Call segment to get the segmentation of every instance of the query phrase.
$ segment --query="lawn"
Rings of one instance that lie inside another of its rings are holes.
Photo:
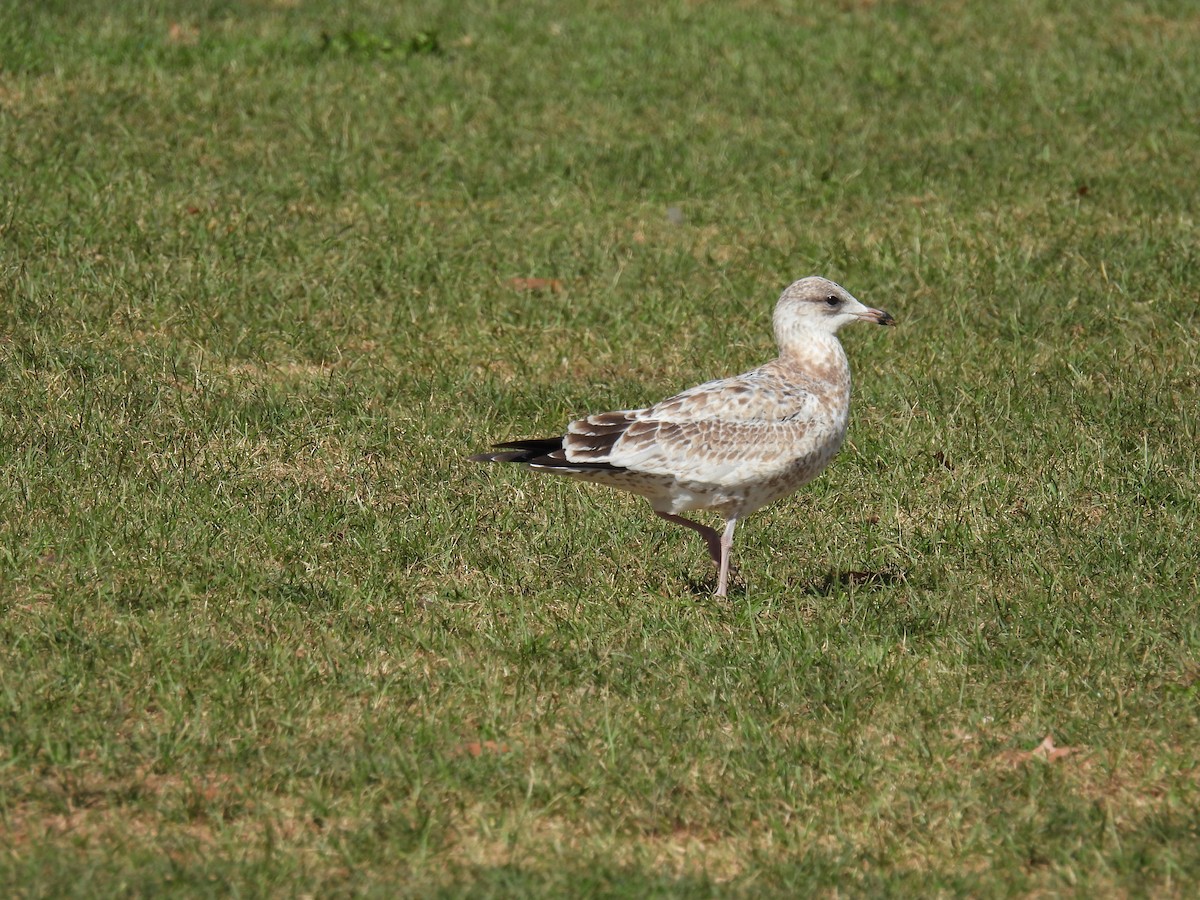
[[[1191,2],[552,2],[0,1],[0,887],[7,896],[281,895],[336,896],[1193,896],[1200,888],[1200,177],[1200,14]],[[823,273],[900,324],[842,333],[856,378],[849,442],[822,478],[739,525],[731,597],[712,598],[715,574],[700,541],[627,495],[466,460],[495,440],[552,435],[576,414],[637,406],[771,358],[771,306],[788,281]]]

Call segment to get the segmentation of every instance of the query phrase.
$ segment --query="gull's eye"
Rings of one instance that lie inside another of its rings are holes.
[[[841,299],[834,295],[830,295],[825,298],[825,302],[828,307],[834,308],[840,305]]]

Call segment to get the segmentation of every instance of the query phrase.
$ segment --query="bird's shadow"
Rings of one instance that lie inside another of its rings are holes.
[[[698,578],[694,576],[685,576],[686,590],[697,599],[723,599],[714,597],[717,584],[716,576],[705,578]],[[732,573],[728,591],[729,597],[739,596],[745,593],[745,585],[735,582]]]
[[[907,571],[897,567],[886,567],[876,570],[845,570],[838,572],[829,572],[822,576],[814,577],[803,585],[803,593],[814,596],[828,597],[842,593],[851,588],[861,591],[871,591],[880,590],[893,585],[904,583],[907,579]]]
[[[853,570],[833,571],[814,577],[799,585],[799,593],[810,596],[833,597],[852,588],[860,592],[875,591],[907,582],[907,571],[898,567],[886,567],[876,570]],[[698,599],[712,597],[716,587],[716,577],[699,578],[689,575],[686,579],[687,590]],[[747,587],[734,568],[731,572],[728,593],[730,599],[748,595]]]

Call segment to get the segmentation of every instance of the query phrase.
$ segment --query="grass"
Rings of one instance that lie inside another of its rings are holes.
[[[209,895],[1192,895],[1200,881],[1198,442],[1200,366],[1196,175],[1200,21],[1190,3],[369,3],[9,3],[0,4],[0,846],[0,884],[13,896]],[[639,404],[768,358],[773,298],[791,278],[826,273],[902,326],[845,334],[857,381],[850,442],[822,479],[739,528],[735,596],[716,603],[703,546],[629,497],[466,463],[493,439],[552,433],[579,412]]]

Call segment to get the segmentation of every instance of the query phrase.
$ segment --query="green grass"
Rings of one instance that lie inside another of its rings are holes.
[[[1200,884],[1200,500],[1200,252],[1196,237],[1200,18],[1191,3],[748,3],[6,2],[0,13],[0,887],[17,896],[240,895],[1192,895]],[[844,334],[857,383],[849,444],[823,478],[739,528],[734,596],[717,602],[703,545],[629,497],[465,461],[493,440],[553,433],[576,413],[641,404],[769,358],[771,304],[790,279],[825,273],[901,324]],[[1047,735],[1075,752],[1048,761],[1030,753]],[[559,292],[516,290],[515,278],[558,279]]]

